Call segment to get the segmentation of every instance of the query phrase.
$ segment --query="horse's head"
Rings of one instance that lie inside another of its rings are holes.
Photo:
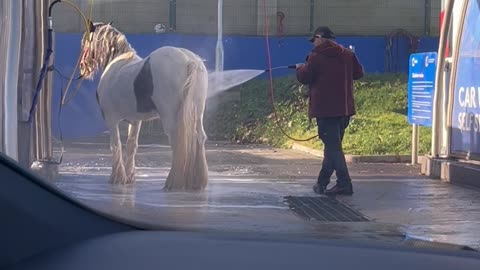
[[[94,75],[98,70],[106,65],[105,61],[107,61],[111,58],[110,54],[112,41],[111,39],[113,35],[108,33],[120,33],[111,26],[111,22],[107,24],[103,23],[90,23],[88,31],[84,33],[81,43],[80,75],[85,78],[92,79]]]

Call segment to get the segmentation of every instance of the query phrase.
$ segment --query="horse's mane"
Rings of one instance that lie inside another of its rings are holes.
[[[87,48],[90,52],[85,56],[84,62],[93,73],[101,69],[105,70],[109,63],[119,56],[126,54],[132,56],[136,55],[135,51],[128,42],[125,35],[109,24],[97,23],[94,26],[95,30],[91,35],[86,33],[82,41],[83,54]]]

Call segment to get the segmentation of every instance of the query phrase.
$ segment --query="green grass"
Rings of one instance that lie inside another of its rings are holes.
[[[268,89],[268,82],[264,80],[253,80],[237,88],[240,92],[240,102],[224,102],[218,105],[214,112],[207,114],[206,121],[206,129],[209,136],[218,139],[225,139],[245,143],[263,143],[278,147],[291,147],[293,142],[283,135],[277,125],[281,125],[289,135],[299,138],[306,138],[316,134],[316,124],[308,120],[307,112],[306,87],[301,85],[292,77],[275,79],[275,102],[279,119],[277,123],[273,114]],[[368,75],[362,80],[355,82],[355,97],[357,113],[347,130],[344,141],[344,149],[347,154],[369,155],[376,154],[409,154],[411,147],[411,127],[408,123],[406,115],[407,95],[407,76],[389,75]],[[422,127],[420,131],[420,154],[428,153],[430,142],[430,129]],[[302,144],[322,150],[323,144],[317,139]]]

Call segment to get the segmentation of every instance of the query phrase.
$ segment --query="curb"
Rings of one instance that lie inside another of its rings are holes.
[[[411,155],[345,155],[346,161],[349,163],[411,163]],[[323,151],[311,148],[297,143],[293,143],[292,149],[299,151],[318,157],[323,158]],[[418,163],[421,164],[425,158],[424,156],[418,156]]]
[[[431,179],[440,180],[440,181],[466,187],[480,188],[480,181],[477,180],[480,179],[480,168],[478,163],[472,163],[468,161],[462,160],[452,160],[439,158],[435,158],[430,156],[424,159],[421,165],[421,174],[426,176]]]

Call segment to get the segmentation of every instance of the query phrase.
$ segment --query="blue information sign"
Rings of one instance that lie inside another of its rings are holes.
[[[433,98],[434,94],[437,53],[435,52],[430,52],[428,53],[418,53],[410,55],[409,69],[408,92],[408,120],[410,124],[415,124],[423,126],[432,126],[432,120]]]

